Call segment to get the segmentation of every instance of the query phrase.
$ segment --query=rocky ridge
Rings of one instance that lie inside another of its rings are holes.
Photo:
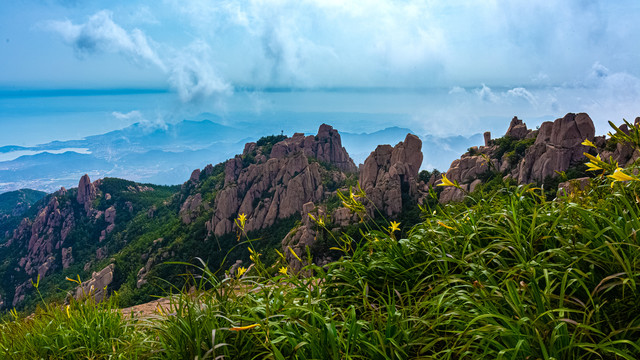
[[[465,192],[473,192],[477,186],[483,183],[483,179],[488,172],[501,173],[504,179],[512,179],[519,184],[540,183],[547,179],[556,177],[558,172],[564,172],[572,167],[585,162],[584,153],[593,150],[581,143],[585,140],[594,141],[600,154],[606,158],[610,156],[621,164],[629,164],[640,156],[628,145],[617,144],[615,150],[606,150],[607,141],[605,136],[595,136],[595,129],[592,119],[585,113],[568,113],[564,117],[551,121],[543,122],[537,130],[529,129],[524,122],[516,117],[513,118],[504,137],[499,139],[491,139],[490,134],[485,132],[485,145],[472,148],[459,159],[453,161],[445,176],[450,180],[458,182],[464,191],[449,186],[443,190],[439,199],[441,203],[462,200]],[[505,152],[505,148],[512,151]],[[636,124],[640,121],[637,117]],[[620,129],[626,129],[625,125]]]

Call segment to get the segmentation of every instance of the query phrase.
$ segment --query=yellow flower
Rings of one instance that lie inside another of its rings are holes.
[[[595,148],[596,148],[595,144],[590,141],[587,139],[585,139],[581,144],[585,146],[589,146]]]
[[[68,318],[71,318],[70,313],[70,305],[67,305],[66,307],[66,311]]]
[[[66,280],[72,282],[74,282],[80,284],[80,281],[78,280],[72,279],[68,277],[65,277]]]
[[[616,169],[612,175],[607,175],[607,177],[612,178],[614,182],[619,181],[635,181],[639,180],[635,177],[628,175],[623,172],[621,168],[616,168]],[[613,187],[613,182],[612,185]]]
[[[260,324],[254,324],[245,326],[237,327],[233,327],[229,329],[232,331],[240,331],[247,330],[260,326]]]
[[[591,162],[587,162],[586,164],[588,168],[586,171],[593,171],[602,170],[602,167],[599,166]]]
[[[389,223],[392,225],[388,228],[390,228],[390,232],[400,231],[399,230],[401,229],[399,228],[400,222],[391,221],[393,222]]]
[[[456,184],[452,182],[447,178],[445,174],[442,174],[442,176],[441,183],[436,185],[437,186],[456,186]]]
[[[248,270],[244,267],[239,267],[237,270],[237,276],[240,277]]]
[[[436,222],[441,226],[452,230],[456,230],[452,227],[447,225],[440,221]]]
[[[243,213],[238,216],[238,220],[241,229],[244,229],[246,220],[246,215]]]
[[[288,248],[289,250],[298,261],[303,262],[302,260],[289,245]]]
[[[283,267],[285,266],[281,267],[279,270],[279,274],[280,273],[284,275],[287,275],[287,271],[288,271],[287,267]]]

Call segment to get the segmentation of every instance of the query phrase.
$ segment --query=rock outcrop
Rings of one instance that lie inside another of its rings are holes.
[[[356,171],[355,165],[341,145],[340,135],[332,127],[322,124],[316,136],[308,136],[298,133],[273,145],[268,158],[255,144],[248,143],[242,156],[238,156],[226,162],[224,186],[218,193],[213,204],[213,215],[206,225],[209,232],[219,236],[231,232],[234,227],[234,219],[240,214],[245,214],[247,218],[245,230],[249,231],[263,229],[272,225],[279,219],[284,219],[301,212],[304,204],[308,202],[319,202],[332,195],[323,182],[323,176],[328,179],[345,177],[341,172],[326,169],[317,161],[321,161],[344,171]],[[253,157],[255,162],[245,166],[243,158]]]
[[[25,219],[13,234],[13,240],[17,241],[24,238],[28,234],[30,235],[27,247],[27,253],[19,262],[19,266],[24,269],[27,274],[33,275],[37,272],[42,278],[56,266],[53,258],[54,250],[60,249],[70,230],[73,225],[73,211],[69,206],[61,207],[57,196],[52,196],[46,206],[39,211],[35,219],[31,222]]]
[[[197,193],[197,194],[189,196],[182,205],[179,214],[183,223],[188,224],[200,215],[201,211],[202,199],[202,193]],[[208,204],[204,204],[204,210],[209,209]]]
[[[528,149],[523,159],[518,166],[519,167],[518,182],[524,184],[543,180],[549,176],[555,176],[556,172],[566,171],[571,166],[584,159],[583,153],[588,151],[587,147],[580,144],[586,139],[593,141],[595,133],[595,127],[589,116],[585,113],[575,114],[570,113],[552,122],[543,122],[538,131],[534,145]]]
[[[94,298],[96,302],[100,302],[107,297],[108,293],[107,287],[112,283],[115,265],[112,263],[98,272],[93,272],[91,278],[77,287],[74,294],[74,298],[78,300],[90,295]]]
[[[408,134],[403,142],[398,143],[394,148],[389,145],[380,145],[369,156],[362,167],[359,178],[360,185],[373,205],[387,216],[392,217],[401,212],[403,205],[403,193],[407,194],[414,200],[418,197],[417,186],[418,173],[423,159],[421,139],[412,134]]]
[[[61,257],[62,255],[62,263],[63,269],[67,269],[74,261],[72,253],[72,247],[67,247],[69,248],[62,248]]]
[[[514,152],[510,154],[500,150],[500,145],[494,140],[489,141],[485,140],[486,146],[482,146],[462,155],[460,159],[454,160],[446,175],[449,180],[458,182],[464,191],[471,192],[483,181],[478,179],[489,171],[499,172],[506,178],[511,178],[522,184],[544,181],[547,177],[555,177],[557,173],[567,170],[585,159],[583,153],[589,151],[589,148],[580,144],[586,139],[594,142],[595,128],[593,122],[587,114],[583,113],[577,114],[569,113],[562,118],[542,123],[538,130],[530,130],[523,121],[514,116],[505,135],[509,141],[515,142],[519,141],[525,146],[531,143],[520,157]],[[448,187],[443,190],[440,196],[440,203],[461,200],[464,196],[464,192],[452,187]]]
[[[296,133],[290,138],[277,143],[273,147],[269,157],[278,159],[285,157],[289,154],[302,151],[304,155],[335,166],[342,171],[352,173],[357,171],[357,168],[341,144],[341,138],[337,130],[326,124],[322,124],[319,128],[318,132],[316,136],[305,136],[300,133]]]
[[[97,194],[96,187],[90,180],[88,174],[84,174],[81,178],[78,185],[77,198],[78,203],[84,206],[85,211],[89,214],[92,206],[92,201],[96,198]]]

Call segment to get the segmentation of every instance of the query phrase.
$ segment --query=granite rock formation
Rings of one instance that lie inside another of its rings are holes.
[[[356,171],[356,166],[341,145],[340,135],[332,127],[322,124],[317,135],[311,137],[297,132],[292,137],[274,144],[268,157],[253,142],[246,145],[242,156],[237,156],[225,163],[225,175],[224,186],[218,193],[212,206],[213,214],[211,220],[206,225],[209,232],[217,236],[231,232],[234,227],[234,219],[240,214],[245,214],[247,218],[245,231],[263,229],[272,225],[279,219],[284,219],[301,212],[304,204],[308,202],[318,203],[332,194],[323,183],[323,179],[344,179],[344,171]],[[342,170],[329,170],[320,164],[319,161]],[[253,157],[255,162],[245,166],[243,159]]]
[[[418,174],[423,158],[421,140],[413,134],[408,134],[403,142],[398,143],[394,148],[389,145],[380,145],[369,155],[361,169],[359,177],[360,185],[373,205],[387,216],[392,217],[400,213],[403,207],[403,193],[408,194],[411,199],[415,200],[418,196],[417,182]]]
[[[522,157],[513,162],[514,155],[504,154],[500,155],[500,146],[493,140],[485,142],[489,145],[480,147],[471,152],[463,154],[461,158],[453,161],[446,175],[449,180],[458,182],[465,191],[471,192],[482,182],[479,178],[488,171],[501,172],[505,178],[511,178],[522,184],[544,181],[547,177],[555,177],[557,173],[567,170],[585,159],[583,153],[589,151],[589,148],[580,144],[586,139],[594,142],[595,128],[593,122],[587,114],[583,113],[575,114],[569,113],[563,117],[556,120],[542,123],[538,130],[528,129],[525,123],[516,117],[513,118],[505,135],[510,141],[530,141],[534,143],[526,148]],[[464,196],[464,192],[452,187],[448,187],[443,190],[440,196],[440,203],[461,200]]]
[[[77,193],[77,199],[78,203],[84,206],[85,211],[89,214],[92,206],[92,201],[96,198],[97,194],[96,187],[90,180],[88,174],[83,175],[79,182]]]
[[[112,283],[115,265],[111,264],[97,272],[93,272],[91,278],[88,280],[81,283],[76,289],[73,296],[77,300],[81,299],[86,296],[92,296],[96,302],[99,302],[106,298],[108,293],[107,287]]]

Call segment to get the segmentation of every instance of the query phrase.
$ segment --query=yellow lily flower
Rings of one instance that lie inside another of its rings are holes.
[[[244,267],[239,267],[237,270],[237,276],[240,277],[248,270]]]
[[[390,232],[400,231],[399,230],[401,229],[399,228],[400,222],[397,222],[393,221],[389,224],[391,224],[390,228]]]
[[[436,185],[437,186],[455,186],[453,187],[457,186],[447,178],[445,174],[442,174],[442,176],[441,183]]]
[[[238,327],[233,327],[228,330],[235,331],[240,331],[247,330],[260,326],[260,324],[253,324],[251,325],[244,326]]]
[[[580,144],[582,145],[591,147],[596,148],[595,144],[587,139],[586,139]]]
[[[66,308],[66,313],[69,319],[70,317],[71,319],[70,312],[70,305],[67,305]]]
[[[246,220],[246,215],[243,213],[238,216],[238,221],[241,229],[244,229]]]
[[[285,266],[281,267],[279,270],[279,274],[280,273],[284,275],[287,275],[287,271],[288,271],[287,267],[283,267]]]
[[[302,263],[303,262],[302,260],[289,245],[288,248],[290,252],[291,252],[296,259]]]
[[[441,226],[452,230],[454,230],[456,229],[452,227],[447,225],[440,221],[436,222]]]
[[[588,168],[586,171],[593,171],[602,170],[602,167],[599,166],[591,162],[587,162],[586,164]]]
[[[632,176],[628,175],[623,172],[621,168],[617,168],[612,175],[610,175],[606,176],[616,181],[637,181],[638,179]]]

